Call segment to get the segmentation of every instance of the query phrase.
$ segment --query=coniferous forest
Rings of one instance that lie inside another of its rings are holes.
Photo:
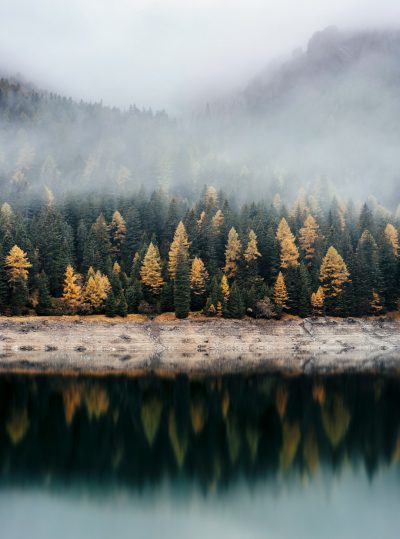
[[[169,195],[162,187],[148,195],[143,190],[129,197],[96,196],[54,198],[49,191],[46,201],[33,202],[12,206],[4,201],[0,210],[1,264],[0,271],[0,302],[2,315],[20,315],[105,314],[111,317],[138,313],[151,316],[165,312],[174,312],[178,318],[186,318],[191,311],[210,317],[241,318],[245,316],[260,318],[278,318],[286,313],[305,317],[314,315],[353,316],[371,316],[397,310],[400,296],[399,219],[373,200],[357,205],[352,202],[301,193],[293,203],[286,206],[276,192],[271,198],[243,205],[212,187],[205,187],[200,197],[194,201]]]

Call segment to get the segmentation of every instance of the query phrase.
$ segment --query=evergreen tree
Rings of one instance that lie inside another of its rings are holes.
[[[174,285],[174,300],[175,314],[177,318],[187,318],[190,308],[190,283],[188,259],[185,246],[182,243],[176,258],[176,267]]]
[[[117,313],[115,312],[117,311],[116,300],[113,292],[112,289],[111,289],[107,297],[105,304],[105,313],[107,317],[115,317]]]
[[[383,286],[379,262],[379,253],[377,245],[369,230],[365,230],[361,236],[358,243],[356,253],[356,259],[353,278],[357,307],[357,312],[359,315],[366,314],[373,314],[372,302],[376,300],[377,295],[380,296]]]
[[[234,281],[230,290],[229,298],[227,304],[227,315],[231,318],[237,318],[239,319],[243,317],[245,313],[245,309],[241,295],[240,291],[236,282]]]
[[[111,241],[110,243],[108,228],[103,215],[100,215],[90,229],[87,239],[84,252],[83,261],[83,269],[86,273],[90,266],[106,275],[110,275],[112,270],[111,255]]]
[[[38,303],[36,307],[36,311],[38,315],[46,315],[51,314],[52,302],[49,290],[48,280],[47,275],[42,271],[38,278],[38,293],[39,291],[38,299]]]
[[[132,284],[127,288],[126,293],[126,298],[128,313],[137,313],[140,302],[143,298],[143,294],[141,284],[139,280],[134,280]]]

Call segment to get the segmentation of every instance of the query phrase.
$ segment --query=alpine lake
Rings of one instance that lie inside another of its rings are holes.
[[[116,537],[230,539],[263,538],[396,539],[400,532],[400,378],[395,375],[349,375],[283,377],[275,375],[235,375],[194,379],[183,376],[168,378],[151,375],[137,377],[107,376],[102,377],[1,374],[0,382],[0,536],[9,539],[24,538],[95,539]]]

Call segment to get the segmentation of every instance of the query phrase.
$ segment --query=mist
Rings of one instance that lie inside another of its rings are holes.
[[[400,6],[394,2],[384,2],[378,11],[375,2],[356,1],[327,4],[306,0],[294,6],[287,0],[273,7],[257,1],[207,1],[189,5],[178,0],[167,2],[122,1],[112,8],[105,2],[2,1],[1,5],[0,62],[0,180],[3,200],[17,201],[42,195],[49,189],[56,195],[96,192],[127,195],[144,187],[148,191],[159,188],[187,199],[195,199],[206,185],[213,185],[240,200],[249,201],[262,197],[272,199],[276,193],[291,204],[301,188],[311,195],[317,188],[330,196],[363,200],[372,195],[394,211],[399,203],[400,166],[397,155],[400,132],[400,106],[397,98],[400,81],[400,34],[391,24],[400,14]]]
[[[191,104],[241,87],[271,60],[289,54],[298,47],[304,47],[314,32],[331,25],[344,29],[391,25],[400,18],[400,5],[394,0],[385,0],[379,3],[373,0],[339,0],[327,3],[314,0],[267,2],[260,0],[205,0],[187,3],[182,0],[121,0],[111,4],[106,0],[36,0],[1,0],[0,69],[13,74],[18,72],[39,86],[78,100],[101,101],[110,106],[127,107],[131,105],[164,109],[173,114],[181,113]]]

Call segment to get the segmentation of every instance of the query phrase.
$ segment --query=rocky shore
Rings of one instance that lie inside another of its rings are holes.
[[[24,372],[91,373],[95,374],[122,373],[133,375],[151,372],[167,375],[182,373],[192,375],[266,371],[282,372],[286,374],[351,372],[400,372],[400,321],[380,319],[347,319],[343,320],[326,318],[276,321],[249,320],[192,319],[183,321],[171,320],[115,320],[75,318],[34,318],[26,319],[0,318],[0,372]]]

